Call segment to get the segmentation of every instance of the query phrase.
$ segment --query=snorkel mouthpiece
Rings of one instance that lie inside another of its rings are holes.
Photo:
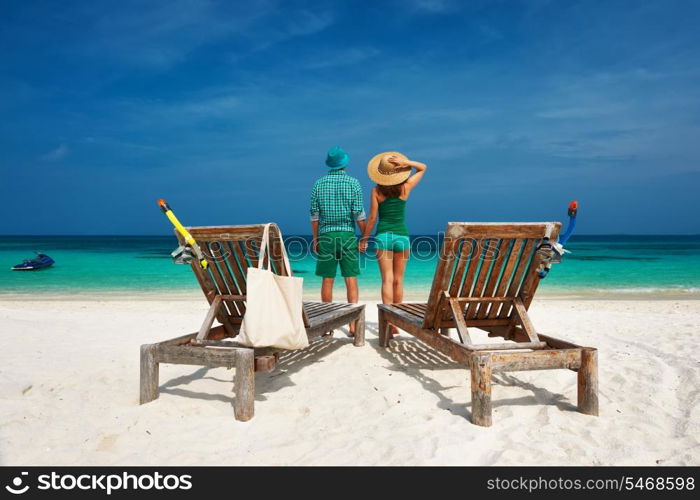
[[[574,201],[571,201],[568,207],[568,213],[569,217],[575,217],[577,214],[578,207],[578,203],[576,200],[572,200]]]
[[[158,204],[163,212],[164,213],[166,213],[171,210],[169,206],[165,200],[164,199],[160,199],[159,201],[158,199]]]

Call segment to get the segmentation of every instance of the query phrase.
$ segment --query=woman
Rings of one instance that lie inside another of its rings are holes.
[[[368,164],[368,175],[376,184],[371,193],[371,207],[365,230],[359,244],[359,251],[366,252],[368,238],[379,216],[379,222],[375,237],[377,258],[382,278],[382,303],[401,303],[403,298],[403,284],[406,265],[410,254],[410,243],[409,234],[405,221],[405,212],[406,202],[412,190],[421,180],[427,168],[425,164],[410,160],[401,153],[387,152],[375,156]],[[398,329],[392,325],[392,334],[398,334]],[[415,173],[411,176],[411,169],[415,169]]]

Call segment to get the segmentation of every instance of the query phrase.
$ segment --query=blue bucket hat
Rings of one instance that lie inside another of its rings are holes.
[[[328,150],[327,157],[325,163],[332,170],[336,170],[344,168],[349,162],[349,156],[340,146],[335,146]]]

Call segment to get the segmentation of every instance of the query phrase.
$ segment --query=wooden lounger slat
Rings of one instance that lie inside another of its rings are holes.
[[[352,310],[355,304],[351,304],[343,304],[339,307],[329,308],[324,309],[319,311],[310,317],[312,320],[312,322],[318,322],[320,317],[328,315],[332,315],[343,314],[350,310]]]
[[[492,319],[473,319],[465,320],[468,327],[474,327],[481,328],[485,327],[506,326],[512,326],[512,321],[510,318],[502,319],[498,318]],[[455,322],[453,318],[448,319],[450,320],[445,320],[435,327],[437,328],[455,328]],[[449,308],[449,302],[447,307]]]
[[[496,302],[502,303],[505,302],[510,302],[514,300],[512,297],[507,297],[495,296],[493,297],[460,297],[452,298],[452,300],[463,303],[470,303],[475,302],[479,303]]]
[[[228,290],[231,295],[239,295],[241,292],[227,264],[226,254],[228,254],[227,248],[220,242],[213,242],[208,245],[212,256],[218,270]],[[236,315],[242,317],[245,312],[245,305],[241,302],[230,301],[236,309]]]
[[[512,277],[513,271],[518,260],[521,252],[526,240],[522,239],[515,239],[510,252],[500,281],[497,288],[494,293],[495,296],[503,296],[505,293]],[[487,316],[489,318],[496,318],[501,307],[501,305],[493,304]]]
[[[427,306],[427,304],[405,303],[405,308],[407,311],[420,317],[424,317]]]
[[[535,252],[532,259],[524,280],[518,294],[521,298],[526,309],[529,308],[531,302],[534,296],[536,290],[541,280],[538,276],[536,271],[541,261],[540,256]]]
[[[226,226],[205,226],[187,227],[188,231],[196,238],[208,235],[217,237],[217,239],[234,240],[242,240],[251,235],[261,237],[265,224],[256,224],[254,225]]]
[[[537,277],[535,270],[536,270],[539,260],[537,253],[537,248],[541,242],[541,240],[533,240],[533,249],[527,264],[518,288],[515,292],[515,295],[520,296],[528,283],[529,282]]]
[[[522,278],[529,264],[535,245],[535,240],[529,239],[526,243],[524,248],[520,255],[518,263],[512,277],[506,294],[509,296],[516,296],[519,289]],[[506,318],[510,316],[511,306],[508,304],[504,304],[500,310],[497,317],[502,318]]]
[[[495,239],[489,239],[484,249],[481,261],[481,265],[477,277],[476,282],[472,291],[471,296],[481,297],[482,296],[485,283],[487,277],[493,264],[493,260],[489,257],[498,249],[499,240]],[[476,319],[476,311],[478,304],[476,303],[470,303],[467,308],[465,315],[465,319]]]
[[[456,239],[463,238],[486,239],[521,238],[541,238],[544,234],[545,226],[548,224],[556,226],[560,223],[479,223],[449,222],[445,235],[445,239],[452,238]],[[556,229],[557,234],[558,236],[558,229]]]
[[[311,302],[310,302],[304,303],[304,307],[308,314],[313,315],[317,315],[334,306],[329,306],[329,304],[334,304],[336,307],[343,306],[336,303]]]
[[[477,251],[476,246],[476,241],[472,240],[462,240],[461,246],[454,274],[451,281],[450,289],[450,295],[455,296],[459,295],[460,289],[463,281],[464,273],[468,263],[471,261]]]
[[[307,303],[308,305],[305,304],[305,309],[310,318],[324,314],[335,310],[349,307],[352,304],[334,303]]]
[[[312,336],[318,336],[336,328],[346,325],[358,316],[358,310],[364,312],[364,306],[359,306],[356,304],[348,304],[347,307],[340,308],[326,312],[321,315],[310,318],[310,324],[307,330],[307,335]],[[364,328],[363,316],[357,320],[356,331],[360,333],[360,329]],[[356,343],[358,338],[356,333]]]
[[[309,317],[310,317],[316,314],[316,311],[321,311],[321,309],[318,304],[320,303],[316,302],[304,302],[303,305],[304,310]]]
[[[430,328],[440,323],[445,306],[442,291],[448,288],[451,275],[451,271],[460,241],[453,238],[445,238],[441,248],[427,304],[428,304],[423,323],[425,327]]]
[[[236,249],[240,250],[239,242],[222,242],[225,244],[226,256],[229,267],[234,274],[238,289],[240,294],[246,294],[247,288],[246,278],[247,268],[242,266],[240,259],[236,252]]]
[[[320,302],[304,302],[304,306],[307,311],[311,311],[311,310],[320,308],[323,304]]]
[[[469,239],[469,243],[472,254],[465,274],[464,281],[458,289],[457,295],[449,294],[452,296],[458,296],[463,297],[468,296],[471,292],[475,278],[476,273],[484,250],[477,240]],[[443,303],[443,319],[452,318],[452,313],[447,306],[447,304]],[[464,312],[468,304],[460,304],[461,311]]]
[[[340,302],[311,302],[312,306],[315,308],[322,310],[327,310],[339,307],[344,307],[348,305],[348,303]]]
[[[332,310],[336,308],[348,307],[352,305],[351,303],[343,302],[308,302],[313,306],[323,310]]]
[[[413,313],[397,307],[399,304],[378,304],[378,307],[383,308],[388,308],[391,312],[393,316],[400,317],[404,321],[413,325],[422,325],[422,318],[418,316]]]
[[[481,297],[489,297],[493,296],[497,284],[501,276],[501,272],[506,258],[508,256],[511,244],[514,240],[510,239],[502,239],[498,249],[498,254],[486,280],[484,291]],[[482,302],[479,306],[475,313],[475,318],[482,319],[486,318],[488,309],[491,304],[490,302]]]
[[[240,267],[242,275],[244,276],[244,283],[245,281],[245,277],[247,277],[247,271],[249,267],[249,263],[247,258],[242,248],[243,242],[236,241],[232,241],[228,243],[231,249],[232,248],[235,258]],[[247,288],[247,284],[243,283],[245,288]]]
[[[213,279],[216,285],[218,291],[218,295],[232,295],[236,294],[235,291],[230,289],[226,279],[221,268],[221,263],[218,258],[214,253],[209,243],[205,243],[203,248],[206,248],[206,253],[209,257],[209,265],[207,269],[210,275]],[[224,300],[223,302],[229,312],[230,316],[237,317],[242,317],[241,313],[233,300]]]
[[[475,246],[472,250],[472,256],[465,277],[464,281],[459,291],[458,295],[450,295],[453,296],[459,296],[464,297],[470,295],[473,285],[475,276],[483,249],[479,246],[477,244],[475,240],[471,240]]]
[[[264,229],[264,225],[250,225],[246,226],[223,226],[201,227],[188,227],[187,229],[198,242],[225,241],[245,241],[249,239],[260,239]]]
[[[306,313],[309,319],[320,315],[324,313],[325,311],[324,309],[320,308],[315,308],[311,309],[305,308]]]
[[[410,313],[414,313],[412,308],[411,307],[408,303],[400,303],[395,306]]]

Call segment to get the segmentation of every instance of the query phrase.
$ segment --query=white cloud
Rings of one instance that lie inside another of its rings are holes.
[[[347,66],[360,63],[368,59],[378,56],[381,52],[373,48],[349,48],[343,50],[326,52],[309,57],[309,62],[302,66],[307,69],[322,69],[336,67]]]
[[[450,0],[414,0],[413,5],[415,9],[435,13],[443,13],[452,11],[455,7],[453,2]]]
[[[434,120],[456,122],[470,122],[488,117],[493,115],[493,110],[484,108],[473,108],[458,106],[446,108],[425,108],[408,112],[403,118],[410,121],[427,121]]]
[[[316,13],[309,11],[302,11],[289,23],[288,34],[292,36],[307,36],[321,31],[333,24],[334,16],[329,12]]]
[[[536,116],[540,118],[559,119],[566,119],[589,118],[612,114],[614,111],[609,108],[601,106],[596,106],[594,107],[575,107],[552,109],[536,113]]]
[[[264,50],[276,45],[297,37],[306,37],[322,31],[333,25],[335,21],[335,17],[333,13],[329,11],[319,12],[312,12],[305,10],[296,12],[292,12],[286,15],[282,23],[282,26],[278,26],[276,21],[262,24],[256,30],[252,30],[247,36],[257,42],[252,49],[252,53]],[[241,58],[241,54],[237,54],[233,60],[237,60]]]
[[[69,154],[70,150],[65,144],[60,144],[58,147],[52,150],[41,156],[42,160],[50,162],[55,162],[61,160]]]
[[[83,7],[71,13],[71,17],[82,24],[92,43],[73,46],[73,50],[95,57],[112,59],[138,66],[160,68],[171,66],[185,59],[197,48],[229,36],[248,36],[256,31],[255,24],[276,12],[276,4],[270,1],[213,3],[207,1],[193,2],[189,0],[163,0],[145,3],[140,1],[122,2],[117,9],[105,9],[100,5]],[[308,23],[300,25],[299,29],[308,29],[315,22],[312,18]]]

